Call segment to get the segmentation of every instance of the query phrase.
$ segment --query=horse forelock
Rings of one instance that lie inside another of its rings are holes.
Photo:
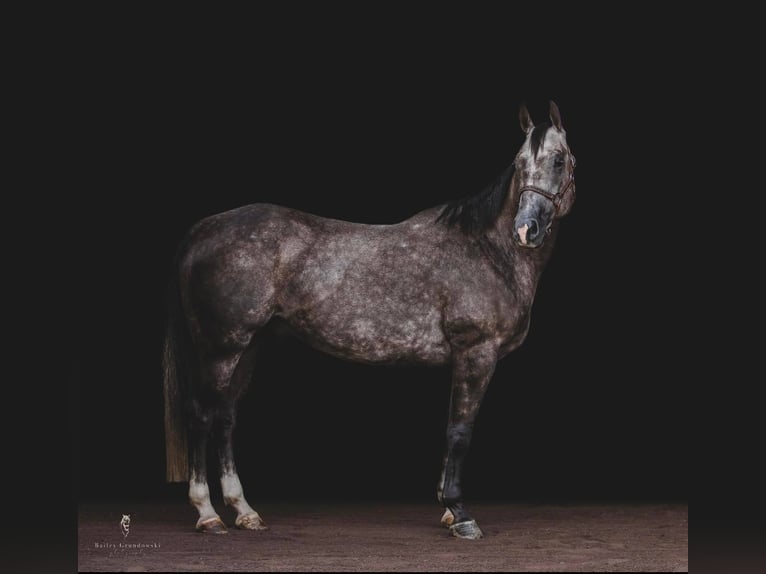
[[[536,126],[532,131],[529,138],[530,148],[533,157],[536,158],[538,154],[543,148],[545,140],[545,137],[550,127],[552,127],[549,121]]]

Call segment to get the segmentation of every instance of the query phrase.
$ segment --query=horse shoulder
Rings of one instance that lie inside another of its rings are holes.
[[[529,318],[531,303],[523,285],[517,282],[515,277],[501,274],[479,249],[466,248],[461,256],[444,266],[443,283],[444,300],[443,325],[445,336],[454,348],[464,348],[493,341],[500,350],[515,348],[523,342],[529,327]]]

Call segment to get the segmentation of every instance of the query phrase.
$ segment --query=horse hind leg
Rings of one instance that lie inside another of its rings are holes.
[[[242,486],[237,473],[233,457],[231,442],[231,432],[233,428],[233,423],[224,422],[227,427],[222,433],[223,437],[219,446],[219,459],[221,463],[221,485],[225,504],[235,509],[237,513],[235,524],[237,528],[248,530],[264,530],[269,529],[258,513],[249,504],[245,498]]]
[[[222,406],[220,417],[220,426],[218,436],[218,454],[221,470],[220,480],[225,504],[235,509],[237,513],[235,524],[237,528],[248,530],[264,530],[269,529],[258,513],[251,507],[245,498],[242,486],[235,465],[233,449],[233,433],[236,422],[236,402],[240,392],[245,389],[252,375],[256,353],[256,340],[250,346],[241,357],[233,376],[231,385],[234,390],[234,395],[227,397]]]
[[[255,345],[253,340],[246,349],[215,356],[203,356],[200,363],[201,379],[201,391],[192,402],[192,413],[190,431],[191,445],[191,463],[189,487],[189,500],[199,513],[196,530],[205,533],[227,533],[226,526],[212,505],[207,479],[207,458],[208,442],[211,436],[215,439],[219,457],[222,489],[225,503],[235,508],[238,513],[235,525],[240,528],[263,529],[265,525],[258,515],[245,500],[234,462],[232,444],[232,437],[236,415],[237,400],[247,386],[252,369]]]
[[[207,456],[208,440],[215,416],[215,409],[209,400],[202,398],[195,398],[192,402],[192,407],[190,430],[190,460],[189,501],[197,509],[199,516],[195,529],[199,532],[222,534],[227,532],[225,525],[211,503],[209,488],[207,482]]]

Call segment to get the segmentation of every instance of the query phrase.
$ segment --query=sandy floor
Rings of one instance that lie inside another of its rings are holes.
[[[441,514],[437,504],[348,503],[334,504],[265,503],[254,505],[271,529],[262,533],[235,530],[231,510],[217,506],[230,530],[226,535],[202,535],[193,531],[197,513],[183,501],[175,503],[114,503],[82,504],[79,510],[78,551],[79,571],[557,571],[688,571],[688,506],[684,504],[590,504],[544,505],[501,503],[474,503],[469,506],[486,536],[479,541],[455,540],[439,522]],[[123,537],[119,524],[123,514],[131,514],[129,534]]]

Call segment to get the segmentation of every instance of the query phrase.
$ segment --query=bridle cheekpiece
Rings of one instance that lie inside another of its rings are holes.
[[[560,205],[567,192],[571,189],[573,194],[575,194],[574,175],[574,168],[576,165],[576,161],[574,156],[570,151],[569,155],[570,163],[569,177],[560,190],[556,193],[551,193],[550,191],[534,186],[529,185],[521,188],[519,192],[519,195],[526,191],[530,191],[544,197],[552,202],[554,206],[554,216],[558,214]]]

